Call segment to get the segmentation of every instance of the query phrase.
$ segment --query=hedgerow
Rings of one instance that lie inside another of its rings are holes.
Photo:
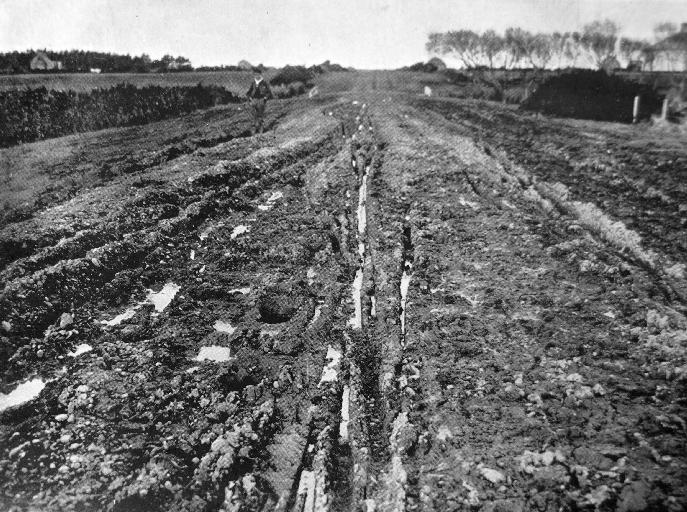
[[[221,87],[210,85],[160,87],[156,86],[136,87],[130,84],[120,84],[113,87],[82,92],[49,90],[44,87],[29,89],[19,89],[0,92],[0,148],[17,144],[77,133],[113,127],[143,124],[169,118],[210,106],[242,101],[239,97]]]

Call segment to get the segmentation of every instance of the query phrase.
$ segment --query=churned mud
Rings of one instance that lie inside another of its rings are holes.
[[[628,201],[633,213],[586,177],[592,166],[564,158],[567,171],[545,172],[537,159],[567,137],[562,128],[516,152],[516,140],[538,123],[529,117],[472,102],[429,100],[360,86],[341,95],[289,102],[264,135],[218,141],[130,173],[124,173],[1,228],[0,240],[13,251],[3,253],[0,299],[2,385],[0,389],[0,505],[7,510],[211,511],[586,510],[682,510],[687,507],[686,346],[684,251],[671,242],[681,233],[681,185],[675,177],[641,179],[627,148],[605,154]],[[647,206],[637,193],[669,205],[659,216],[672,219],[662,234],[649,235]],[[501,140],[491,116],[508,116]],[[685,159],[684,149],[673,148],[671,159]],[[614,137],[589,128],[589,138]]]

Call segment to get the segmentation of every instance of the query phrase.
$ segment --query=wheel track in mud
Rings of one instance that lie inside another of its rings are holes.
[[[338,457],[341,451],[339,446],[340,434],[345,431],[345,426],[341,426],[342,403],[343,387],[338,383],[330,389],[321,389],[312,399],[318,403],[308,414],[312,417],[305,422],[308,432],[296,445],[305,448],[302,455],[289,492],[277,498],[278,509],[298,509],[302,506],[304,510],[309,510],[311,503],[326,503],[328,498],[324,491],[333,485],[332,479],[327,477],[327,468],[331,466],[333,457]],[[270,502],[271,498],[263,493],[260,483],[262,471],[250,464],[246,465],[239,456],[235,463],[217,465],[229,454],[221,452],[222,445],[216,445],[220,455],[213,455],[217,439],[210,451],[195,452],[200,461],[200,473],[194,477],[201,487],[193,487],[199,496],[205,496],[205,507],[230,507],[233,502],[247,503],[256,500],[263,503]],[[272,436],[280,436],[288,441],[276,444],[279,449],[288,444],[290,426],[284,430],[277,428],[273,434],[266,433],[255,438],[250,426],[245,428],[248,436],[243,442],[244,434],[238,434],[236,450],[240,447],[250,453],[257,450],[254,456],[259,460],[269,455],[264,451]],[[132,507],[149,506],[152,499],[159,499],[163,496],[157,491],[152,495],[143,496],[144,484],[131,484],[127,489],[116,493],[114,502],[107,508],[113,510],[124,510]],[[144,482],[150,478],[149,472],[159,464],[159,458],[144,458],[128,471],[134,482],[139,481]],[[203,174],[200,180],[193,180],[204,186],[212,185],[218,182],[224,182],[226,173]],[[309,161],[309,155],[313,152],[305,150],[305,160],[299,163],[300,168],[315,166],[324,158],[329,158],[333,155],[329,150]],[[19,415],[4,416],[7,421],[22,421],[25,416],[31,417],[33,406],[26,406]],[[262,190],[259,183],[247,184],[246,195],[249,199]],[[210,218],[204,214],[199,220],[183,228],[192,229]],[[170,239],[178,240],[179,235],[185,233],[186,229],[170,232]],[[279,406],[279,399],[275,399],[274,406],[267,406],[271,411],[284,410],[284,406]],[[332,245],[336,253],[342,246],[354,245],[343,241]],[[275,422],[275,414],[269,411],[265,417],[268,424]],[[231,432],[227,431],[218,438],[225,436],[229,444],[234,443]],[[329,309],[337,309],[338,300],[334,294]],[[342,328],[349,316],[345,311],[340,314]],[[256,420],[248,407],[247,425]],[[210,484],[208,479],[210,474],[216,475],[219,479]],[[147,232],[154,236],[155,231],[153,227],[149,230],[141,230],[138,234]],[[341,236],[346,237],[346,227],[340,225]],[[145,253],[152,244],[145,244],[140,250]],[[288,166],[284,172],[287,177],[293,174]],[[154,337],[145,344],[150,347],[156,341]],[[177,474],[172,480],[183,478],[181,474]],[[68,502],[62,502],[63,506],[69,507]],[[344,154],[348,154],[351,149],[346,149]],[[279,181],[268,180],[278,185]],[[64,377],[59,377],[59,382],[63,381]],[[19,456],[24,456],[23,450]],[[55,410],[53,404],[50,409]],[[253,435],[254,442],[250,440]],[[258,484],[256,488],[256,477]]]
[[[267,179],[278,175],[282,169],[288,168],[301,160],[297,165],[314,165],[332,151],[331,133],[315,141],[302,144],[266,158],[248,158],[235,162],[218,164],[206,171],[196,174],[188,184],[164,191],[168,194],[184,193],[186,206],[175,210],[179,215],[154,221],[149,226],[126,233],[126,224],[118,239],[94,248],[75,240],[77,249],[69,254],[70,258],[41,268],[41,264],[60,257],[60,246],[54,254],[21,260],[1,274],[6,284],[0,295],[0,316],[14,326],[10,334],[12,339],[39,336],[62,312],[72,311],[93,298],[92,293],[106,284],[120,272],[140,266],[144,259],[156,248],[182,237],[186,237],[202,223],[229,209],[242,209],[254,196],[264,178],[262,168],[271,169]],[[103,241],[96,232],[89,241]],[[32,315],[29,319],[21,314],[32,308]],[[75,283],[79,291],[70,287],[67,283]],[[14,342],[15,347],[22,347],[22,342]]]
[[[557,289],[593,299],[594,308],[611,306],[591,283],[538,247],[538,230],[547,222],[518,185],[494,167],[496,161],[467,139],[445,138],[411,108],[388,104],[379,96],[361,108],[359,99],[324,107],[325,119],[333,111],[340,124],[317,141],[289,146],[284,165],[254,159],[240,167],[242,180],[229,190],[205,193],[235,174],[224,166],[193,180],[198,200],[185,206],[190,221],[165,220],[134,234],[152,236],[164,224],[176,255],[149,279],[150,284],[179,279],[183,287],[172,311],[155,316],[139,310],[133,318],[88,338],[100,347],[92,365],[76,362],[77,381],[59,375],[43,400],[0,417],[24,436],[13,436],[1,470],[35,469],[42,455],[31,443],[32,435],[49,446],[65,431],[77,437],[84,419],[132,444],[126,450],[85,436],[108,453],[85,456],[82,466],[101,473],[111,488],[79,497],[79,483],[56,479],[39,488],[10,487],[30,503],[32,492],[47,508],[126,510],[272,510],[305,512],[346,510],[385,511],[476,507],[483,500],[505,507],[539,507],[538,496],[524,493],[536,476],[510,467],[525,447],[534,451],[560,449],[552,468],[575,476],[579,438],[563,429],[582,425],[571,411],[584,387],[575,380],[560,414],[560,402],[545,409],[539,404],[555,400],[560,390],[538,386],[560,361],[583,375],[585,384],[605,375],[593,362],[568,361],[571,350],[540,320],[541,310],[553,310],[566,319],[557,328],[575,326],[574,333],[599,337],[594,348],[608,358],[621,335],[606,335],[598,320],[566,314],[563,305],[548,297],[545,283],[531,293],[525,284],[542,269],[564,277]],[[96,401],[109,401],[135,435],[112,430],[113,418],[87,401],[94,391],[78,391],[82,386],[107,388],[111,379],[123,381],[111,390],[132,395],[121,405],[107,394],[95,395]],[[204,363],[188,368],[190,352],[209,344],[229,345],[236,361],[220,366]],[[272,323],[261,310],[281,307],[270,302],[275,294],[299,304],[295,316]],[[630,389],[616,404],[601,404],[609,414],[628,422],[639,400]],[[542,500],[565,507],[584,495],[572,483],[565,493],[552,484]],[[227,337],[206,327],[219,317],[235,324]],[[640,374],[627,356],[628,369],[613,369],[627,381]],[[76,421],[50,421],[67,404]],[[508,433],[500,454],[491,449],[491,437]],[[500,487],[488,483],[486,469],[504,477]],[[632,269],[639,287],[652,286],[640,270]],[[191,235],[205,225],[208,239],[197,243]],[[190,249],[196,255],[188,271],[180,269]],[[624,292],[624,284],[607,279],[604,285]],[[633,461],[649,471],[642,456],[630,452]],[[281,196],[271,204],[265,195],[276,188]],[[523,379],[534,397],[519,394]],[[549,353],[538,336],[551,336]],[[79,465],[66,468],[65,475],[79,474]],[[616,263],[614,254],[603,253],[604,261]],[[41,432],[41,421],[48,425],[48,439]],[[93,313],[103,315],[102,305],[95,305]],[[531,427],[533,440],[520,431]],[[144,251],[160,244],[155,238]],[[146,420],[148,407],[156,414]]]

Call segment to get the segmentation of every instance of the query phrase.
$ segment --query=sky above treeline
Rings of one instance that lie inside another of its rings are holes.
[[[429,58],[424,48],[429,32],[463,29],[503,31],[512,25],[536,32],[572,31],[595,19],[610,18],[621,26],[622,35],[652,40],[654,26],[663,21],[687,22],[687,0],[58,0],[0,0],[0,52],[41,48],[52,50],[78,49],[137,55],[145,53],[157,59],[165,54],[182,55],[190,59],[194,66],[233,64],[244,58],[255,65],[314,64],[326,60],[358,68],[396,68]]]

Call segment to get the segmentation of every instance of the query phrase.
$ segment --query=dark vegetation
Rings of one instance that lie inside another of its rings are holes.
[[[199,85],[193,86],[151,86],[139,87],[129,84],[119,84],[109,88],[98,88],[85,92],[51,90],[44,87],[8,90],[0,92],[0,147],[8,147],[16,144],[113,127],[139,125],[170,118],[196,110],[223,104],[240,102],[244,99],[222,87],[214,85]],[[288,98],[305,93],[315,75],[345,69],[327,62],[310,68],[299,66],[285,66],[272,78],[273,92],[276,98]],[[257,67],[253,71],[261,71],[262,67]]]
[[[661,108],[662,98],[650,86],[629,81],[614,75],[609,75],[602,71],[577,70],[546,79],[523,104],[523,108],[563,117],[606,121],[633,122],[633,104],[635,96],[640,96],[639,119],[647,119]]]
[[[189,71],[193,69],[189,61],[185,57],[166,55],[158,60],[154,60],[144,53],[140,56],[120,55],[111,53],[79,50],[57,51],[40,50],[52,60],[61,62],[64,68],[57,70],[51,72],[88,72],[95,67],[105,73],[135,73],[181,71]],[[0,73],[9,74],[19,74],[31,72],[30,64],[37,51],[32,50],[0,53]],[[46,73],[42,69],[40,73]]]
[[[143,124],[169,118],[203,108],[240,101],[239,97],[223,88],[216,86],[170,87],[150,86],[139,88],[129,84],[122,84],[106,89],[97,89],[83,93],[57,91],[41,88],[0,92],[0,147],[65,135],[113,127]]]
[[[275,76],[271,78],[270,83],[272,85],[280,86],[298,82],[302,83],[306,85],[310,85],[314,75],[312,71],[302,66],[291,66],[287,65],[278,72]]]

